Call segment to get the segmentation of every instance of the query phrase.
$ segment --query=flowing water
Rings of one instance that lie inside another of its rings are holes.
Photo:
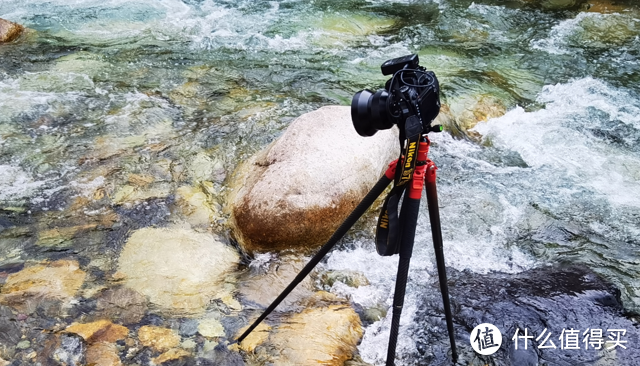
[[[327,104],[349,104],[352,94],[363,88],[379,89],[386,79],[378,70],[384,60],[416,52],[424,66],[436,72],[442,87],[442,101],[455,116],[487,104],[507,113],[466,131],[461,117],[447,125],[445,133],[432,136],[431,158],[439,165],[439,192],[446,260],[453,270],[476,274],[514,273],[565,263],[583,265],[620,289],[622,303],[629,314],[640,311],[640,7],[633,0],[595,1],[555,10],[553,5],[572,1],[433,0],[429,1],[346,0],[252,1],[175,0],[137,1],[113,0],[0,1],[0,17],[33,29],[20,42],[0,46],[0,264],[8,270],[26,261],[75,257],[84,266],[102,261],[90,275],[100,283],[132,230],[179,220],[172,207],[175,190],[207,173],[214,176],[210,187],[219,216],[211,230],[225,237],[224,199],[229,176],[237,164],[278,137],[293,118]],[[356,306],[390,308],[397,259],[376,256],[369,230],[346,239],[323,263],[325,269],[354,270],[364,273],[372,284],[355,289],[336,282],[330,291],[349,297]],[[425,290],[438,295],[437,289],[423,286],[436,278],[426,206],[420,218],[397,356],[405,364],[429,363],[416,337],[414,325],[437,326],[437,322],[419,317]],[[363,361],[383,365],[391,313],[380,321],[368,324],[359,351]],[[122,190],[136,174],[142,177],[150,171],[166,178],[152,183],[151,193],[128,200]],[[72,235],[49,242],[43,232],[51,227],[80,227]],[[203,174],[198,159],[211,163]]]

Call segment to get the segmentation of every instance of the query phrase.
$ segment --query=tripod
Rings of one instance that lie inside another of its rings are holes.
[[[400,257],[394,293],[392,321],[387,355],[386,366],[394,366],[395,355],[401,314],[403,306],[410,262],[414,243],[414,239],[423,186],[425,187],[437,265],[440,287],[443,299],[447,328],[451,345],[453,363],[457,362],[457,354],[453,330],[453,324],[448,292],[443,250],[436,186],[436,165],[427,158],[430,142],[426,135],[421,135],[417,155],[417,162],[405,192],[399,219],[399,233],[400,241],[389,255],[397,253]],[[398,159],[390,164],[386,172],[324,245],[287,287],[237,340],[238,343],[242,342],[280,303],[311,271],[366,211],[393,180],[396,175],[396,168]],[[378,227],[388,228],[388,216],[385,223],[386,211],[383,211]],[[409,161],[408,155],[405,159]]]

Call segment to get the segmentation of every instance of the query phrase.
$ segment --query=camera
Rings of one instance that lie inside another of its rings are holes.
[[[351,105],[351,115],[354,126],[358,134],[362,136],[372,136],[379,130],[389,129],[396,124],[401,127],[409,117],[415,116],[421,121],[423,134],[433,131],[442,131],[440,126],[434,127],[430,124],[440,111],[439,89],[438,81],[434,73],[419,65],[418,55],[413,54],[385,61],[381,66],[382,75],[394,75],[385,83],[385,88],[374,92],[366,89],[358,92],[354,95]]]

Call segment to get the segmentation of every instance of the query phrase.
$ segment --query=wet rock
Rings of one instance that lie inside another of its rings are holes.
[[[278,365],[304,365],[317,364],[342,366],[346,360],[351,359],[362,336],[362,328],[358,315],[348,306],[333,305],[328,307],[320,308],[312,308],[284,319],[282,323],[270,335],[265,344],[277,350],[277,354],[272,355],[274,363]]]
[[[260,268],[253,267],[250,271],[242,276],[239,281],[238,294],[243,300],[266,308],[291,282],[304,266],[306,262],[299,258],[291,256],[286,256],[267,263],[263,263]],[[314,289],[310,276],[306,276],[297,286],[280,304],[280,309],[287,310],[296,309],[301,302],[313,295]],[[272,258],[267,254],[263,254],[262,256]]]
[[[14,345],[20,340],[22,333],[20,325],[17,320],[15,316],[9,307],[3,306],[0,305],[0,343],[6,345]]]
[[[225,176],[225,171],[223,163],[219,159],[215,159],[204,152],[200,152],[189,162],[188,172],[189,176],[194,182],[201,181],[215,181],[220,182],[224,180]]]
[[[443,125],[452,135],[459,137],[466,137],[479,140],[481,137],[478,132],[472,130],[479,122],[485,122],[490,119],[500,117],[506,113],[506,107],[501,101],[494,97],[487,95],[476,95],[457,98],[450,101],[448,105],[443,106],[440,113],[434,123]]]
[[[191,336],[196,334],[198,330],[198,321],[194,319],[185,319],[180,325],[179,330],[181,335],[186,336]]]
[[[372,16],[368,14],[358,14],[343,12],[329,12],[324,16],[311,20],[311,26],[320,32],[320,36],[314,39],[312,43],[325,47],[329,47],[339,45],[345,45],[349,42],[353,42],[373,34],[386,32],[393,28],[396,22],[393,18],[384,18],[380,16]]]
[[[38,235],[37,245],[45,247],[54,247],[58,248],[70,246],[75,237],[84,232],[95,228],[98,224],[87,224],[85,225],[80,225],[68,227],[59,227],[41,231]]]
[[[213,318],[206,318],[199,322],[198,333],[208,338],[223,337],[225,336],[225,330],[222,324],[217,319]]]
[[[9,42],[14,40],[20,36],[24,30],[24,27],[18,24],[2,19],[0,19],[0,43]]]
[[[177,348],[173,348],[163,353],[159,356],[153,359],[153,362],[158,365],[160,365],[168,361],[177,360],[181,358],[188,357],[191,355],[187,350]]]
[[[177,189],[176,194],[176,205],[178,210],[184,215],[187,222],[193,227],[209,227],[214,219],[217,215],[217,211],[214,207],[214,203],[210,196],[204,190],[199,187],[194,187],[184,186]]]
[[[518,365],[537,364],[560,365],[596,364],[599,359],[611,353],[583,347],[583,333],[588,329],[601,329],[607,341],[607,329],[625,329],[627,334],[623,337],[629,344],[636,344],[640,339],[640,327],[625,316],[625,312],[619,298],[620,291],[586,268],[574,266],[557,266],[531,270],[515,275],[500,273],[492,273],[484,275],[448,269],[450,295],[453,302],[456,336],[462,357],[461,362],[468,362],[473,354],[469,344],[470,331],[477,325],[486,322],[496,325],[503,335],[502,347],[491,357],[494,365]],[[409,330],[420,353],[419,365],[441,364],[447,360],[448,342],[442,312],[442,303],[437,283],[432,283],[433,291],[424,291],[425,297],[420,303],[420,308],[414,318],[419,321]],[[559,338],[563,329],[580,329],[580,350],[562,349]],[[636,365],[640,355],[638,348],[628,347],[615,351],[615,365]],[[513,337],[517,328],[534,336],[525,352],[521,339],[516,352]],[[539,349],[543,339],[536,340],[546,327],[551,334],[551,339],[557,348]],[[602,347],[611,347],[607,344]]]
[[[567,40],[569,44],[575,47],[586,48],[609,49],[613,46],[622,46],[635,39],[640,35],[640,21],[634,16],[630,14],[609,14],[581,13],[576,18],[577,23],[574,31],[569,35]]]
[[[583,4],[583,10],[590,12],[595,12],[605,14],[614,13],[618,13],[629,9],[629,6],[622,5],[619,1],[611,0],[590,0],[585,4]]]
[[[72,335],[62,335],[59,339],[59,345],[52,355],[53,360],[57,361],[59,365],[70,366],[80,366],[85,365],[85,348],[82,341],[79,337]]]
[[[352,125],[349,107],[328,106],[301,116],[293,122],[282,136],[265,150],[257,154],[237,169],[232,186],[234,191],[229,198],[232,228],[235,237],[247,252],[292,249],[309,249],[324,243],[377,181],[397,153],[397,142],[395,129],[378,132],[374,137],[363,138],[356,133]]]
[[[203,350],[204,354],[204,358],[210,360],[211,364],[214,365],[243,366],[245,365],[242,357],[239,353],[230,350],[224,345],[221,344],[216,346],[211,350]],[[208,365],[206,362],[204,365]]]
[[[202,85],[196,81],[189,81],[182,85],[181,85],[169,93],[169,97],[172,102],[185,108],[190,112],[194,110],[200,110],[208,108],[209,101],[208,97],[211,93]]]
[[[181,344],[180,347],[186,350],[194,351],[197,346],[197,344],[194,340],[190,339],[186,339],[188,340],[184,340]]]
[[[154,326],[143,326],[138,331],[138,338],[144,347],[149,347],[157,351],[162,352],[168,351],[169,349],[177,347],[180,343],[181,338],[178,333],[171,329]]]
[[[520,0],[524,2],[524,3],[545,9],[553,10],[568,9],[575,9],[577,8],[586,2],[586,0]]]
[[[321,278],[323,285],[330,288],[336,281],[341,282],[348,286],[352,287],[357,288],[361,286],[366,286],[370,284],[368,280],[365,275],[361,272],[357,271],[351,271],[345,270],[343,271],[327,271],[321,274]]]
[[[380,320],[387,316],[388,307],[384,306],[380,305],[380,306],[364,309],[360,315],[362,319],[365,323],[366,326]]]
[[[261,322],[242,342],[238,344],[238,347],[246,352],[253,352],[257,346],[263,344],[268,338],[271,332],[272,327],[268,325],[263,322]],[[240,330],[236,335],[234,339],[237,339],[248,329],[249,325]],[[253,320],[249,323],[252,324]]]
[[[99,342],[91,345],[87,347],[86,354],[86,361],[88,365],[99,366],[121,366],[122,364],[117,347],[115,344],[103,342]]]
[[[360,358],[360,356],[355,356],[354,358],[345,362],[344,366],[374,366],[371,364],[367,363]]]
[[[118,288],[108,289],[101,293],[97,300],[96,309],[99,316],[113,320],[125,325],[139,323],[147,312],[147,301],[145,297],[139,293],[129,288],[123,287],[116,287]]]
[[[116,191],[113,198],[113,203],[117,205],[132,204],[137,202],[166,197],[171,193],[172,189],[170,183],[159,183],[154,185],[139,187],[131,185],[125,185]]]
[[[233,299],[231,293],[233,286],[225,282],[232,280],[231,273],[236,267],[240,257],[233,249],[218,241],[211,235],[183,229],[166,229],[144,228],[134,232],[127,242],[118,260],[119,271],[124,277],[124,285],[148,297],[151,303],[158,305],[162,310],[173,314],[192,315],[201,314],[213,300],[219,299],[231,305]]]
[[[0,303],[8,305],[24,313],[31,313],[45,300],[60,302],[63,307],[68,307],[86,277],[86,273],[80,269],[77,261],[71,260],[59,260],[52,262],[46,262],[30,266],[8,276],[6,282],[0,291]]]
[[[17,349],[23,350],[27,349],[32,346],[31,345],[30,341],[26,340],[22,341],[20,341],[16,346]]]
[[[124,339],[128,336],[129,332],[128,328],[121,325],[114,324],[107,320],[100,320],[95,322],[82,324],[80,323],[74,323],[65,329],[65,332],[79,335],[89,344],[101,342],[113,343],[119,340]]]

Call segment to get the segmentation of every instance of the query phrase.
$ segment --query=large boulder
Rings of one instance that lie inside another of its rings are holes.
[[[215,239],[212,235],[184,229],[143,228],[134,232],[127,242],[119,258],[119,275],[123,277],[124,285],[147,297],[151,303],[157,306],[164,312],[186,316],[202,314],[212,301],[221,300],[232,308],[238,304],[232,297],[234,277],[233,273],[239,261],[239,255],[231,248]]]
[[[570,265],[558,265],[529,270],[518,274],[497,273],[479,274],[468,271],[460,272],[448,267],[447,272],[459,358],[458,364],[478,365],[472,361],[478,359],[469,342],[473,328],[482,323],[492,323],[502,332],[502,347],[490,357],[492,365],[637,365],[640,358],[640,349],[633,347],[640,339],[640,327],[633,315],[626,312],[620,299],[620,292],[615,286],[585,267]],[[418,353],[410,356],[413,364],[442,365],[450,361],[449,341],[444,323],[442,300],[436,277],[430,280],[416,300],[418,308],[410,325],[406,328],[401,327],[399,340],[410,338]],[[562,332],[569,329],[580,330],[579,349],[562,348],[561,340]],[[583,341],[592,329],[601,331],[605,342],[599,350]],[[363,359],[373,363],[384,359],[386,351],[369,347],[362,353]],[[610,330],[625,329],[625,334],[621,337],[627,350],[617,345],[614,350]],[[523,338],[518,338],[519,346],[516,350],[514,337],[517,328],[521,337],[526,328],[529,334],[536,334],[528,342],[528,348],[524,349]],[[373,327],[368,330],[373,336],[378,329]],[[548,333],[538,339],[546,327]],[[549,348],[540,348],[544,342]],[[548,335],[551,342],[544,341]]]
[[[234,236],[247,252],[313,248],[325,242],[362,199],[384,172],[389,162],[396,158],[399,150],[396,129],[381,131],[372,137],[365,138],[358,135],[353,128],[349,107],[339,106],[327,106],[301,116],[293,122],[282,136],[267,148],[251,158],[236,171],[229,200],[231,223]]]
[[[24,27],[18,24],[2,19],[0,19],[0,43],[9,42],[14,40],[24,31]]]

